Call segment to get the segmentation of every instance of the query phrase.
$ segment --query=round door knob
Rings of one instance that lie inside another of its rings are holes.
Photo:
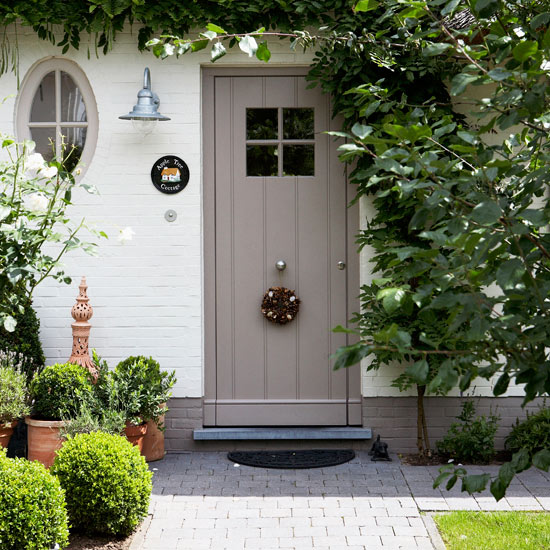
[[[278,271],[283,271],[287,268],[286,263],[284,260],[278,260],[275,265]]]
[[[344,270],[346,266],[345,262],[341,261],[338,261],[337,264],[337,269],[342,270]]]

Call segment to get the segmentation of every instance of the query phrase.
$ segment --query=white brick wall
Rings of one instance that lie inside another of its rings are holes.
[[[71,215],[76,219],[84,215],[89,222],[106,231],[110,237],[109,241],[102,240],[97,259],[76,253],[66,257],[67,272],[74,278],[71,287],[47,281],[36,291],[35,304],[41,320],[41,336],[49,363],[69,359],[71,348],[70,310],[76,297],[81,274],[87,276],[90,297],[94,310],[91,344],[112,365],[131,354],[153,355],[165,369],[175,369],[178,381],[174,393],[176,397],[198,397],[202,395],[202,368],[201,145],[200,109],[201,105],[200,64],[210,65],[208,51],[160,61],[150,53],[139,53],[137,49],[137,30],[119,34],[113,52],[96,58],[93,52],[88,60],[85,38],[78,52],[70,51],[66,57],[76,62],[87,75],[97,100],[99,116],[99,136],[95,154],[85,176],[86,181],[98,186],[100,197],[79,192]],[[134,131],[131,123],[117,118],[130,110],[142,85],[144,66],[150,66],[153,89],[161,99],[160,111],[173,120],[160,123],[152,134],[142,137]],[[167,154],[178,155],[189,165],[190,183],[181,193],[172,196],[160,194],[150,182],[150,168],[158,158]],[[21,77],[25,75],[32,65],[43,58],[60,55],[60,49],[36,38],[32,31],[21,27],[18,31]],[[308,58],[275,41],[272,64],[307,64]],[[14,133],[15,97],[11,97],[0,108],[0,131]],[[17,93],[16,79],[12,73],[0,77],[0,99]],[[131,225],[136,234],[131,242],[123,245],[117,241],[118,229]],[[223,63],[244,64],[255,63],[239,51],[224,58]],[[170,224],[163,218],[166,209],[174,209],[179,217]]]

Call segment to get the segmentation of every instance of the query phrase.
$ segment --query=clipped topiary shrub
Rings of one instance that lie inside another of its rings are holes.
[[[76,529],[89,534],[96,533],[100,534],[127,535],[140,523],[147,513],[152,486],[151,479],[152,475],[138,449],[121,436],[97,432],[86,434],[80,434],[68,439],[58,453],[51,470],[58,478],[66,494],[67,507],[71,525]]]
[[[62,550],[68,543],[68,520],[64,495],[58,479],[49,473],[43,465],[37,462],[30,462],[25,459],[8,459],[0,449],[0,549],[5,550],[50,550],[57,543]]]
[[[25,310],[23,314],[15,315],[17,324],[14,332],[8,332],[0,324],[0,350],[9,351],[14,352],[17,356],[17,361],[21,363],[22,369],[26,376],[28,382],[32,379],[33,375],[39,372],[44,368],[45,362],[45,358],[39,336],[40,326],[40,322],[31,304],[25,305]]]
[[[93,398],[93,386],[89,372],[84,366],[68,364],[56,364],[45,368],[33,381],[30,389],[31,397],[34,401],[32,411],[34,416],[40,419],[59,420],[66,418],[71,418],[78,415],[82,403],[90,402]]]
[[[514,452],[524,448],[532,455],[543,449],[550,449],[550,408],[541,408],[537,413],[531,413],[527,412],[527,418],[520,423],[519,418],[505,442],[506,448]]]

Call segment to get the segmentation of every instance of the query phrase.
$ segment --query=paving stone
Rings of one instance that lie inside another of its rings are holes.
[[[318,470],[270,470],[242,466],[236,467],[226,459],[225,453],[193,453],[182,455],[170,455],[154,465],[154,490],[150,505],[150,521],[145,522],[132,543],[131,550],[201,550],[248,550],[252,548],[310,548],[388,550],[431,550],[435,549],[419,512],[457,509],[490,510],[550,510],[550,474],[543,472],[525,472],[515,478],[505,498],[497,503],[488,491],[472,496],[461,493],[458,486],[449,492],[431,487],[439,467],[414,467],[400,465],[396,456],[394,462],[374,464],[365,452],[358,452],[354,461],[337,467]],[[492,467],[469,467],[469,473],[496,472],[498,468]]]

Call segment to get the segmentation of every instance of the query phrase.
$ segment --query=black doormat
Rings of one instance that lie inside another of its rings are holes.
[[[239,464],[257,467],[281,469],[300,469],[317,468],[333,466],[345,463],[351,460],[356,456],[354,450],[298,450],[296,451],[241,451],[228,453],[228,459]]]

